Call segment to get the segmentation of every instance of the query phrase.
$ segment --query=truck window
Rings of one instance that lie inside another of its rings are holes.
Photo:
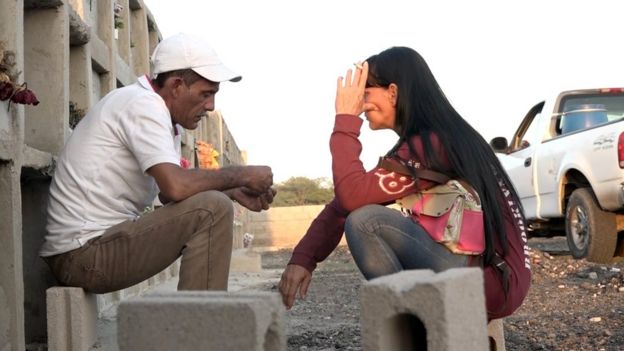
[[[521,150],[527,147],[531,146],[530,142],[536,142],[541,141],[538,134],[540,130],[538,126],[539,124],[541,112],[540,112],[535,115],[532,121],[525,133],[523,135],[519,135],[520,139],[520,143],[516,146],[514,150],[510,150],[513,152]]]
[[[595,93],[593,94],[586,94],[572,95],[563,98],[559,108],[560,119],[558,120],[557,129],[558,134],[567,134],[587,129],[607,123],[612,121],[619,120],[624,118],[624,94],[620,93],[612,94],[605,94]]]
[[[541,114],[545,102],[542,101],[531,108],[525,116],[513,136],[508,148],[507,153],[512,153],[530,146],[529,140],[538,141],[538,139],[533,139],[536,135],[540,118],[536,118]]]

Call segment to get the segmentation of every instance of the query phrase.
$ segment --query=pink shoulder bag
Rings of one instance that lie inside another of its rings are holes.
[[[433,240],[444,245],[451,251],[458,254],[479,255],[485,250],[485,240],[483,214],[479,198],[476,192],[471,186],[464,182],[452,179],[443,174],[429,170],[413,169],[413,174],[405,166],[396,160],[381,158],[378,167],[404,175],[415,176],[419,178],[430,180],[439,184],[432,187],[396,200],[397,204],[426,230]]]

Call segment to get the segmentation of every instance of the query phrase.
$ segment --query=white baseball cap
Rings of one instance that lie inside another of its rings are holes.
[[[153,76],[166,72],[184,69],[191,69],[203,77],[214,82],[220,82],[229,81],[236,82],[240,81],[242,77],[223,65],[216,52],[211,45],[200,38],[188,35],[183,33],[180,33],[163,40],[159,43],[152,54]]]

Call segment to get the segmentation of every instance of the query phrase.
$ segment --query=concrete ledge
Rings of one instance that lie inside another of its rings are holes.
[[[97,304],[95,295],[86,293],[81,288],[65,287],[53,287],[48,289],[46,293],[47,315],[48,350],[52,351],[61,350],[71,350],[82,351],[90,349],[96,339]]]
[[[361,295],[362,344],[365,351],[397,350],[412,349],[417,346],[436,351],[488,350],[487,322],[481,269],[475,268],[456,268],[437,274],[429,270],[417,270],[405,271],[371,280],[362,286]]]
[[[91,54],[93,67],[93,70],[100,74],[106,73],[112,71],[112,66],[110,54],[108,46],[99,38],[95,35],[89,42],[91,50]]]
[[[52,155],[50,153],[38,150],[27,145],[24,145],[23,154],[23,162],[22,167],[29,168],[42,171],[44,173],[48,173],[51,175],[55,165],[55,162]]]
[[[63,1],[61,0],[24,0],[24,9],[42,9],[57,8],[63,5]]]
[[[286,350],[286,340],[284,318],[284,308],[277,293],[235,293],[200,291],[182,291],[157,293],[122,302],[118,310],[118,343],[120,351],[163,350],[209,350],[248,351],[259,350],[281,351]]]
[[[116,71],[117,79],[125,86],[130,85],[134,83],[136,79],[136,77],[133,72],[128,65],[120,56],[116,56]]]
[[[71,6],[69,9],[70,41],[70,46],[84,45],[88,43],[91,37],[91,30],[89,26],[82,19]]]
[[[129,0],[129,6],[131,10],[136,10],[144,8],[144,4],[143,4],[142,0]]]

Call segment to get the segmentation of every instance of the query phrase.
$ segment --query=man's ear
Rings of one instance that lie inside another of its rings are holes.
[[[392,104],[392,106],[396,106],[398,95],[398,87],[395,83],[391,83],[388,87],[388,92],[390,100]]]
[[[165,82],[165,86],[167,86],[171,92],[171,93],[174,97],[178,97],[180,93],[180,90],[184,84],[183,78],[174,76],[172,77],[171,77]]]

